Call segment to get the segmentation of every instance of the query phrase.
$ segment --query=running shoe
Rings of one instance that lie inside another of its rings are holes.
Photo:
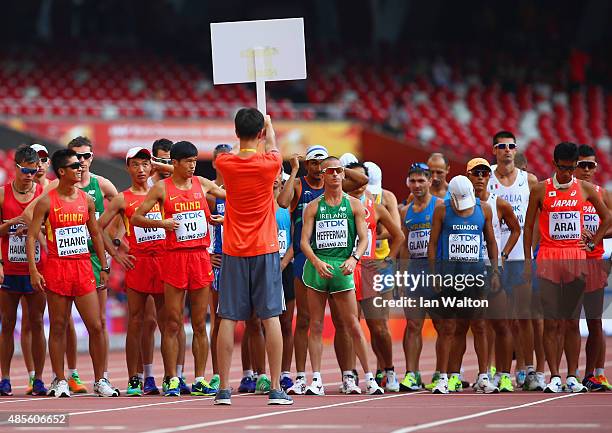
[[[287,395],[284,390],[277,390],[273,389],[275,390],[270,390],[269,394],[268,405],[292,405],[293,401],[291,397]]]
[[[423,383],[422,381],[421,374],[418,370],[416,373],[415,371],[415,376],[417,384],[419,388],[419,389],[423,387]]]
[[[425,384],[425,389],[429,390],[433,390],[437,386],[438,382],[440,376],[438,372],[437,372],[433,374],[431,383],[426,385]]]
[[[400,385],[396,375],[394,371],[390,371],[386,373],[386,381],[384,387],[384,388],[386,392],[399,392],[400,390]]]
[[[460,375],[456,373],[453,373],[448,380],[448,391],[452,393],[453,392],[462,392],[463,390],[462,381],[461,383]]]
[[[509,375],[505,374],[503,374],[500,379],[498,387],[500,392],[514,392],[514,388],[511,380]]]
[[[497,372],[496,368],[495,366],[491,366],[488,373],[490,381],[491,380],[492,380],[496,374]]]
[[[566,379],[566,383],[564,389],[566,392],[575,393],[584,393],[588,391],[587,387],[582,384],[578,381],[576,377],[572,376]]]
[[[80,379],[78,372],[75,371],[68,379],[68,384],[71,392],[74,393],[87,393],[87,389]]]
[[[214,403],[216,405],[231,405],[231,390],[229,389],[219,389],[215,396]]]
[[[142,396],[143,392],[142,383],[138,377],[139,376],[134,376],[129,380],[126,392],[127,396]]]
[[[162,393],[165,394],[167,390],[169,385],[170,378],[169,376],[165,376],[162,382]]]
[[[254,393],[255,391],[256,383],[254,379],[250,377],[243,377],[240,383],[238,390],[239,393]]]
[[[518,388],[522,388],[525,382],[527,376],[527,372],[524,370],[520,370],[515,373],[515,375],[516,383]]]
[[[119,394],[115,388],[111,384],[107,378],[103,378],[98,381],[94,383],[94,393],[101,397],[119,397]],[[59,389],[59,384],[58,387]]]
[[[606,389],[603,384],[600,383],[595,376],[591,374],[583,379],[582,384],[587,388],[589,392],[601,392],[606,390]]]
[[[381,370],[377,370],[376,372],[375,379],[376,383],[380,386],[382,386],[382,384],[384,376],[384,372]]]
[[[44,385],[43,381],[39,379],[34,379],[32,388],[31,395],[36,396],[46,396],[48,391]]]
[[[561,381],[560,377],[556,376],[557,377],[552,377],[550,382],[545,388],[543,392],[546,393],[559,393],[563,392],[562,382]]]
[[[546,387],[545,374],[541,372],[536,372],[536,381],[537,385],[536,390],[541,391],[543,391]]]
[[[305,380],[306,379],[302,376],[297,376],[295,381],[292,387],[289,388],[287,392],[288,395],[304,395],[306,392],[306,388],[307,388]]]
[[[183,377],[179,377],[179,384],[180,394],[183,395],[190,395],[192,394],[192,390],[186,383]]]
[[[262,374],[257,377],[255,394],[261,395],[270,393],[271,388],[271,382],[267,376],[268,375]]]
[[[360,383],[358,371],[355,369],[353,369],[353,373],[356,385],[359,386],[359,381]]]
[[[201,379],[193,384],[190,393],[193,396],[213,396],[216,394],[216,390],[211,388],[209,383],[205,379]]]
[[[0,382],[0,396],[11,396],[13,395],[11,386],[10,379],[2,379]]]
[[[400,383],[400,390],[403,391],[409,391],[407,392],[418,391],[420,388],[415,373],[411,372],[407,372],[404,378],[403,379]]]
[[[374,378],[372,378],[367,380],[366,389],[366,393],[369,395],[379,395],[384,394],[384,389],[380,387]]]
[[[281,378],[280,383],[281,388],[285,391],[289,390],[293,385],[293,383],[292,379],[288,376],[285,376]]]
[[[180,395],[180,382],[178,377],[171,377],[173,378],[169,378],[167,383],[165,384],[166,388],[164,392],[165,397],[179,397]]]
[[[54,396],[58,398],[67,398],[71,396],[71,394],[68,383],[66,380],[62,380],[58,381],[56,379],[56,383],[54,392]]]
[[[342,392],[347,395],[354,394],[361,394],[361,389],[356,385],[354,376],[352,375],[345,375],[343,378],[342,388]]]
[[[494,378],[490,379],[491,382],[494,386],[499,388],[499,385],[501,381],[501,377],[502,377],[501,373],[497,372],[493,377]]]
[[[492,393],[498,393],[499,389],[492,384],[487,375],[483,377],[479,378],[476,384],[476,392],[479,393],[491,394]]]
[[[435,382],[436,384],[432,390],[433,395],[434,394],[449,394],[448,381],[448,379],[442,378],[441,379],[438,375],[438,379]]]
[[[607,390],[612,390],[612,386],[608,381],[608,380],[605,375],[597,375],[596,378]]]
[[[312,395],[323,396],[325,395],[324,388],[323,384],[317,379],[313,378],[311,385],[306,388],[306,390],[305,394],[308,395]]]
[[[33,387],[34,376],[30,376],[28,382],[28,384],[26,388],[26,395],[32,395]]]
[[[523,386],[523,391],[543,391],[546,387],[546,383],[540,383],[545,381],[543,377],[540,378],[537,373],[532,371],[527,374]]]
[[[159,395],[160,393],[159,389],[156,385],[154,377],[147,377],[144,382],[143,391],[144,395]]]
[[[220,377],[218,374],[214,374],[209,382],[209,385],[211,389],[218,390],[220,385]]]

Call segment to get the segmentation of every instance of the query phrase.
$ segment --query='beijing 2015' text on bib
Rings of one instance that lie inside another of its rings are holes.
[[[481,240],[479,234],[451,234],[449,237],[449,261],[470,262],[477,262],[480,258],[480,252]]]
[[[347,247],[348,241],[348,221],[345,219],[330,219],[328,220],[324,220],[316,221],[316,245],[317,249],[322,249],[343,247]]]
[[[87,229],[85,225],[74,226],[58,228],[55,229],[56,240],[58,256],[63,257],[88,253],[87,238]]]
[[[192,240],[204,238],[207,234],[208,226],[206,219],[204,210],[197,211],[188,211],[174,214],[173,218],[179,223],[179,227],[175,231],[176,238],[178,242],[182,242]]]
[[[137,243],[151,242],[165,239],[165,230],[161,228],[144,228],[135,226],[134,229],[135,238]],[[160,212],[150,212],[145,215],[147,219],[162,221],[162,216]]]
[[[564,211],[562,212],[551,212],[549,219],[549,234],[551,239],[556,240],[573,240],[580,239],[581,235],[581,225],[580,211]]]

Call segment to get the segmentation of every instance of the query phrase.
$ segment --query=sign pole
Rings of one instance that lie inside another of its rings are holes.
[[[266,117],[266,104],[265,81],[265,65],[264,58],[265,48],[261,47],[254,47],[253,50],[254,64],[254,68],[256,87],[257,107],[260,112]]]

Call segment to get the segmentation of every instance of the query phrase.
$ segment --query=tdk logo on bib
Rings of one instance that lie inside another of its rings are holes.
[[[60,236],[63,236],[79,234],[84,234],[85,232],[85,226],[76,226],[72,227],[59,228],[56,235]]]
[[[480,240],[480,236],[476,234],[452,234],[450,239],[454,242],[471,242],[475,241]]]

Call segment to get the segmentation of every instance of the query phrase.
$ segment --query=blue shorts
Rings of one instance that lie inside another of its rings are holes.
[[[512,261],[505,261],[503,270],[501,274],[501,283],[502,287],[506,293],[511,294],[514,287],[527,283],[523,276],[525,260],[514,260]]]
[[[221,268],[217,268],[213,266],[212,268],[213,272],[213,276],[214,278],[211,284],[212,291],[213,290],[217,292],[219,291],[220,283],[220,272]]]
[[[17,294],[31,294],[35,292],[31,284],[29,275],[5,275],[1,288],[9,292]]]
[[[293,271],[294,277],[300,279],[298,280],[302,281],[303,271],[307,258],[301,251],[294,256],[293,263]]]

